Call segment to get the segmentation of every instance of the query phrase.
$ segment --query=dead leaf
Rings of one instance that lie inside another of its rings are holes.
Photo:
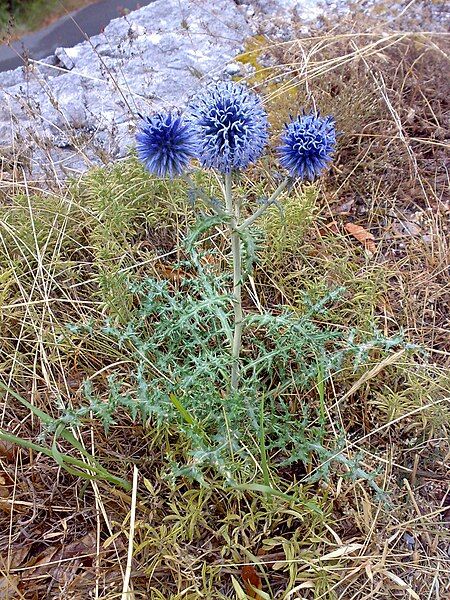
[[[60,547],[47,548],[40,558],[30,562],[29,565],[33,567],[27,576],[31,579],[40,578],[44,576],[52,577],[55,581],[59,581],[58,576],[61,570],[61,563],[67,561],[67,569],[72,568],[75,572],[78,567],[77,558],[96,554],[96,536],[95,532],[90,532],[78,540],[73,542],[65,546]],[[69,559],[74,559],[73,563]]]
[[[363,544],[354,543],[352,544],[348,544],[341,547],[331,552],[326,554],[319,559],[320,561],[327,560],[331,560],[345,556],[347,556],[363,548]]]
[[[66,546],[63,550],[63,558],[69,558],[81,555],[85,555],[90,553],[95,554],[96,552],[96,535],[94,531],[88,533],[79,540],[72,543]]]
[[[155,268],[159,276],[163,278],[171,281],[178,282],[184,279],[192,277],[190,274],[180,269],[171,267],[171,266],[162,263],[158,263]]]
[[[375,238],[372,234],[361,226],[349,222],[344,225],[345,230],[349,233],[363,245],[371,257],[376,251]]]
[[[11,507],[8,501],[3,504],[2,500],[6,501],[10,498],[11,492],[13,488],[14,484],[8,473],[4,471],[0,471],[0,509],[2,509],[6,512],[11,512]]]
[[[9,569],[15,569],[20,567],[26,564],[26,560],[32,545],[21,547],[13,547],[10,558]]]
[[[53,565],[53,561],[52,560],[58,552],[58,548],[51,548],[45,550],[40,557],[35,558],[29,562],[27,566],[32,566],[33,568],[28,572],[27,577],[30,579],[39,578],[45,575],[50,576],[49,567]]]
[[[400,221],[392,225],[392,229],[396,237],[415,237],[420,235],[422,231],[418,225],[411,221],[405,221]]]
[[[17,451],[17,446],[9,442],[4,440],[0,440],[0,457],[4,458],[5,460],[9,462],[13,462]]]
[[[18,590],[17,585],[19,582],[19,577],[15,576],[5,576],[0,578],[0,600],[12,600],[21,596],[22,595],[18,595]]]
[[[8,498],[10,494],[9,491],[6,486],[6,479],[0,472],[0,498]]]
[[[221,263],[217,255],[210,253],[204,253],[200,258],[201,262],[206,265],[210,265],[217,266]]]
[[[250,565],[246,565],[242,567],[241,576],[243,580],[246,594],[251,598],[258,600],[261,598],[257,591],[262,589],[262,583],[260,578],[254,566]]]
[[[371,583],[373,583],[374,577],[371,562],[369,561],[365,564],[365,568],[366,574]]]
[[[420,600],[420,598],[416,592],[412,589],[408,583],[392,572],[387,570],[383,570],[383,575],[385,575],[401,589],[405,590],[414,600]]]
[[[294,598],[294,594],[295,594],[301,590],[305,590],[303,589],[310,590],[308,589],[314,590],[316,586],[316,584],[311,580],[307,580],[290,590],[288,594],[285,596],[285,600],[295,600]],[[295,598],[300,598],[300,596],[295,596]]]
[[[313,580],[309,580],[307,581],[306,581],[296,587],[297,590],[306,589],[313,589],[317,586],[316,585]]]
[[[339,229],[337,224],[334,220],[324,224],[325,229],[321,227],[318,228],[318,232],[321,237],[325,237],[329,235],[331,233],[330,232],[334,234],[339,234]]]

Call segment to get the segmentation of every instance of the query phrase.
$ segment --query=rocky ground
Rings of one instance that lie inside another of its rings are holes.
[[[24,62],[29,59],[41,60],[52,55],[59,46],[72,47],[103,31],[111,21],[154,2],[154,0],[66,0],[62,3],[55,0],[46,3],[42,0],[30,0],[25,5],[27,9],[21,12],[13,13],[7,22],[7,14],[0,9],[0,72],[13,70],[23,66]],[[46,8],[46,13],[42,14],[42,5]]]
[[[247,3],[231,0],[187,0],[181,3],[176,0],[157,0],[151,4],[111,22],[102,33],[71,48],[59,48],[49,57],[40,61],[31,61],[23,67],[0,74],[0,143],[3,164],[13,163],[23,166],[36,178],[44,179],[51,173],[60,176],[82,172],[93,164],[104,164],[125,156],[132,141],[138,113],[147,113],[163,106],[180,106],[206,79],[241,74],[242,65],[233,62],[233,58],[244,49],[245,42],[252,34],[263,33],[273,40],[290,39],[294,22],[298,31],[306,31],[311,23],[328,14],[336,13],[339,4],[344,11],[342,3],[321,4],[314,0],[255,0]]]
[[[219,0],[209,9],[204,2],[187,1],[182,6],[175,0],[159,0],[153,4],[110,23],[101,34],[72,48],[59,48],[49,58],[1,75],[0,139],[5,147],[38,177],[48,167],[60,173],[72,173],[84,170],[93,163],[107,162],[124,156],[131,141],[138,112],[144,113],[162,106],[179,105],[197,88],[204,77],[219,72],[242,47],[243,40],[252,32],[242,10],[231,0]]]

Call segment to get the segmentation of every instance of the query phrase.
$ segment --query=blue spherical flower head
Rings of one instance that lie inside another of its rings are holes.
[[[191,124],[176,112],[166,112],[168,113],[159,112],[143,119],[136,135],[136,145],[138,157],[150,172],[160,177],[180,175],[184,171],[192,157],[196,155],[196,136]]]
[[[301,115],[287,125],[281,139],[282,145],[278,147],[281,165],[288,171],[291,176],[305,179],[314,180],[323,170],[331,160],[336,142],[336,134],[333,116],[321,117],[312,113]]]
[[[221,82],[210,86],[192,100],[188,108],[191,120],[198,135],[198,158],[203,166],[214,168],[223,173],[229,173],[234,170],[243,169],[259,158],[267,141],[268,133],[268,121],[260,97],[242,85],[232,82]]]

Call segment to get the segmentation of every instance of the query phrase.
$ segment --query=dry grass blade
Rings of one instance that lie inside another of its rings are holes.
[[[133,547],[135,532],[136,509],[138,478],[139,472],[135,465],[133,473],[133,477],[132,500],[130,516],[130,525],[128,537],[128,550],[127,559],[122,594],[122,600],[134,600],[135,597],[132,589],[131,578],[133,555]]]

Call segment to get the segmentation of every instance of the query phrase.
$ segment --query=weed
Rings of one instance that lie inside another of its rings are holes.
[[[80,420],[92,414],[101,421],[107,430],[115,423],[118,407],[126,408],[134,422],[139,416],[143,421],[158,425],[173,423],[186,436],[191,447],[188,465],[172,465],[174,475],[187,475],[203,483],[204,469],[214,468],[230,483],[235,483],[237,471],[250,473],[254,462],[263,464],[263,475],[267,486],[268,476],[267,451],[278,468],[299,462],[308,463],[312,452],[317,455],[321,464],[314,478],[327,478],[331,461],[344,463],[352,476],[366,477],[375,489],[380,492],[373,479],[340,453],[342,447],[327,449],[325,442],[325,420],[323,409],[317,415],[307,404],[298,404],[294,399],[298,393],[306,393],[320,376],[322,404],[324,383],[345,365],[357,371],[373,351],[389,350],[400,343],[400,337],[389,340],[378,334],[367,338],[352,329],[345,336],[336,328],[315,325],[313,320],[317,315],[326,316],[329,306],[340,296],[341,290],[332,291],[315,303],[304,297],[308,309],[301,313],[280,307],[273,313],[249,314],[245,319],[240,388],[231,395],[227,395],[227,376],[231,360],[228,349],[232,338],[230,322],[232,299],[227,291],[227,276],[217,276],[216,270],[191,243],[189,259],[179,265],[187,275],[174,288],[171,282],[148,279],[130,284],[129,291],[133,296],[130,320],[118,327],[110,320],[103,325],[93,322],[86,326],[70,325],[71,334],[100,334],[109,338],[133,367],[125,380],[112,375],[108,379],[108,396],[106,400],[94,393],[90,381],[85,390],[89,404],[63,417],[62,422],[80,426]]]

